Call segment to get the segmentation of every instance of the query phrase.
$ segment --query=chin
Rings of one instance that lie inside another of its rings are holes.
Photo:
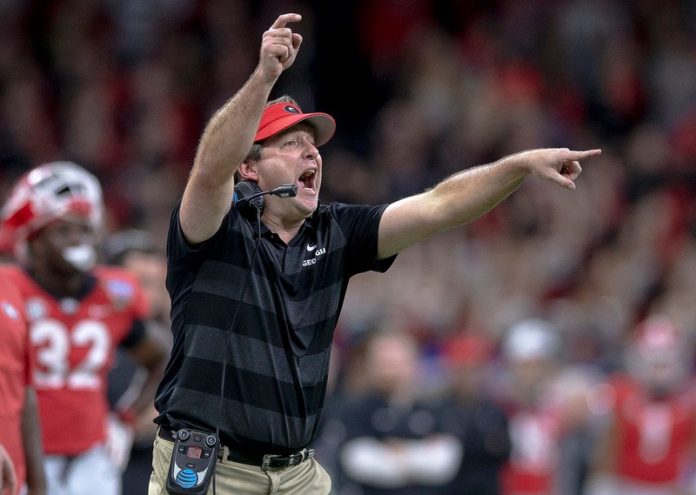
[[[299,208],[309,216],[315,211],[318,206],[318,196],[314,196],[310,198],[301,198],[299,202]]]
[[[303,218],[306,218],[304,219],[311,217],[316,210],[317,208],[316,206],[312,208],[302,208],[302,210],[301,210]]]

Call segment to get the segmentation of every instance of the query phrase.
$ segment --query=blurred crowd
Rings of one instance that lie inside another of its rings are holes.
[[[236,91],[256,63],[259,37],[280,11],[302,13],[303,49],[292,70],[283,75],[275,91],[294,95],[306,111],[321,110],[336,116],[338,136],[322,150],[325,166],[322,200],[370,203],[391,201],[433,186],[450,173],[525,149],[540,147],[602,148],[603,155],[585,168],[574,192],[529,181],[495,210],[464,228],[444,233],[401,253],[387,275],[363,274],[351,281],[336,338],[335,363],[324,452],[333,452],[348,436],[341,409],[369,389],[369,345],[376,330],[408,336],[415,344],[418,373],[407,378],[413,396],[440,402],[458,382],[462,367],[486,367],[488,376],[476,385],[477,392],[502,404],[500,374],[509,364],[504,342],[517,323],[537,318],[554,328],[554,375],[571,378],[551,389],[579,393],[589,405],[584,419],[604,416],[611,407],[593,396],[612,375],[625,369],[625,351],[643,321],[655,314],[666,316],[678,330],[690,364],[696,331],[696,32],[696,1],[532,0],[465,1],[457,0],[244,1],[214,0],[7,0],[0,2],[0,198],[26,169],[49,160],[70,159],[86,167],[103,181],[111,233],[137,229],[149,233],[162,249],[171,209],[180,197],[201,130],[213,110]],[[352,446],[358,460],[325,459],[335,470],[338,494],[374,493],[364,487],[388,474],[364,470],[371,446]],[[591,427],[583,428],[578,451],[563,475],[563,494],[579,493],[593,449]],[[448,445],[431,443],[434,458],[458,455]],[[423,480],[455,475],[444,459],[439,472],[423,473]],[[516,452],[514,444],[488,453],[500,462]],[[457,344],[473,336],[476,342],[457,354]],[[505,407],[502,414],[514,425],[512,413]]]

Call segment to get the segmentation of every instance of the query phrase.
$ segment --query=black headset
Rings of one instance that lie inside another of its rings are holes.
[[[254,213],[259,212],[259,214],[263,213],[265,203],[263,191],[262,191],[257,182],[249,180],[241,180],[235,184],[233,202],[235,208],[239,208],[244,213]]]
[[[268,191],[262,191],[256,182],[248,180],[242,180],[235,184],[234,190],[233,203],[235,208],[239,208],[242,213],[249,213],[261,215],[263,212],[265,203],[264,196],[268,194],[284,198],[294,197],[297,193],[297,186],[293,184],[284,184]]]

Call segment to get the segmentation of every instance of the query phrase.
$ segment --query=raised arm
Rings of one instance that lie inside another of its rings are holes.
[[[489,211],[516,189],[528,175],[534,175],[548,179],[571,190],[575,189],[574,181],[581,172],[580,161],[599,154],[601,150],[575,151],[563,148],[530,150],[505,157],[491,164],[479,166],[453,175],[426,192],[402,199],[390,205],[383,214],[379,229],[379,259],[386,258],[435,233],[464,224]]]
[[[218,229],[223,218],[231,206],[234,187],[234,172],[250,150],[266,102],[274,85],[283,71],[293,64],[302,41],[302,36],[294,32],[286,25],[302,20],[299,14],[288,13],[279,16],[270,28],[263,34],[258,65],[243,87],[217,111],[207,125],[202,135],[192,169],[184,192],[179,216],[183,232],[189,242],[198,243],[210,238]]]

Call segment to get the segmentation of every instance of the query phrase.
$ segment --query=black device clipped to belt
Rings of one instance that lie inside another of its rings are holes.
[[[215,434],[192,429],[183,428],[176,432],[174,440],[173,453],[166,485],[167,491],[173,495],[205,495],[215,470],[220,442]]]

